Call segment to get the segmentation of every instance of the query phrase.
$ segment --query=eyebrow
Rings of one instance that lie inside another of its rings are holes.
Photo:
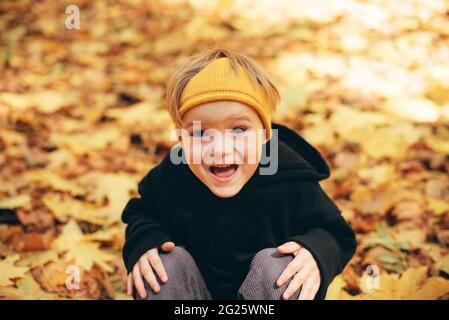
[[[238,114],[234,114],[225,119],[225,121],[234,120],[234,121],[243,120],[250,121],[250,120],[247,116]]]
[[[246,121],[250,121],[250,120],[247,116],[239,114],[232,114],[232,115],[223,120],[224,121],[242,121],[240,120]],[[187,128],[189,128],[193,126],[193,121],[196,121],[192,119],[186,127]]]

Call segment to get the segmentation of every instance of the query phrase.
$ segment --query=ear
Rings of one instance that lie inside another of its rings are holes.
[[[267,133],[265,129],[263,130],[262,131],[261,135],[259,135],[262,144],[266,144],[269,140],[267,136]]]
[[[262,144],[265,144],[269,141],[266,135],[264,136],[263,137]]]

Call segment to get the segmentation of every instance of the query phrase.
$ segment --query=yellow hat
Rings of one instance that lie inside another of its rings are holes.
[[[232,100],[244,103],[253,108],[259,115],[266,130],[266,134],[268,141],[271,137],[271,109],[269,105],[267,96],[260,85],[255,85],[245,70],[239,65],[237,76],[231,69],[231,64],[228,58],[222,57],[210,63],[188,81],[181,95],[179,112],[180,118],[186,112],[192,108],[202,103],[220,100]]]

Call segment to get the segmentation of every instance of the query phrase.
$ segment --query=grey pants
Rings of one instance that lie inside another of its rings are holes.
[[[147,294],[147,300],[211,300],[212,298],[204,280],[193,258],[185,248],[177,245],[171,252],[160,254],[160,257],[166,271],[169,279],[166,283],[162,283],[157,277],[161,290],[157,293],[154,292],[145,280],[144,281]],[[236,299],[251,300],[280,300],[282,295],[286,289],[290,280],[285,283],[280,287],[277,286],[276,281],[289,262],[293,260],[293,255],[279,254],[275,248],[265,248],[257,253],[253,258],[250,265],[249,271],[245,278],[236,295]],[[291,300],[297,300],[299,296],[299,290],[288,299]],[[140,300],[140,297],[134,289],[134,298]]]

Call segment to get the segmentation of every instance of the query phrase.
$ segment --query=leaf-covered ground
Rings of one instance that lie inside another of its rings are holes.
[[[241,50],[259,61],[279,86],[283,99],[274,119],[293,127],[321,151],[332,168],[331,178],[323,182],[323,187],[336,202],[357,233],[359,243],[356,255],[341,275],[336,278],[329,290],[328,299],[426,299],[449,298],[449,1],[401,1],[375,0],[268,1],[145,1],[52,1],[0,1],[0,297],[6,299],[125,299],[125,272],[120,252],[124,239],[124,227],[120,221],[120,214],[128,199],[136,193],[137,181],[169,151],[171,126],[163,104],[164,85],[174,66],[190,55],[221,43]],[[65,29],[66,7],[73,4],[80,8],[81,24],[79,31]]]

